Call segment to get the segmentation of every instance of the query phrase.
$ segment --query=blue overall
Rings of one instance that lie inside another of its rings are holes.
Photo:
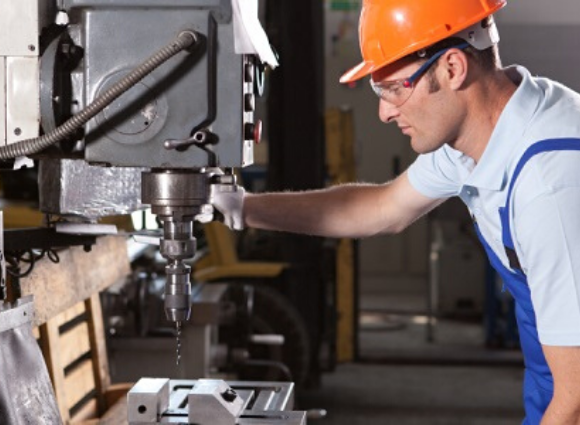
[[[475,222],[476,232],[484,247],[491,263],[502,279],[505,286],[515,299],[516,315],[525,365],[524,392],[524,405],[527,417],[523,420],[523,425],[534,425],[539,424],[553,396],[553,378],[543,353],[538,334],[534,309],[526,276],[521,269],[515,250],[510,225],[510,205],[513,189],[519,175],[526,164],[533,156],[543,152],[570,150],[580,151],[580,143],[578,139],[552,139],[538,142],[530,146],[521,157],[510,180],[505,206],[499,209],[502,229],[502,239],[510,264],[511,269],[503,265],[499,258],[486,241]]]

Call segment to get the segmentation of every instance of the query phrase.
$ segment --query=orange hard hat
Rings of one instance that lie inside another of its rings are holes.
[[[345,73],[340,79],[341,83],[353,82],[407,55],[420,50],[446,38],[464,32],[466,41],[473,43],[469,38],[473,36],[473,31],[463,32],[470,27],[476,28],[480,22],[507,4],[504,0],[364,0],[360,18],[359,29],[360,46],[363,60],[360,64]],[[498,42],[497,32],[493,24],[496,39],[492,34],[491,41]]]

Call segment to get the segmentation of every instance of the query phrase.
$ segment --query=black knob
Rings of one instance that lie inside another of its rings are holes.
[[[253,123],[246,123],[244,127],[244,140],[252,140],[256,143],[260,143],[262,132],[262,123],[259,119],[255,124]]]
[[[229,388],[221,394],[222,398],[227,402],[233,402],[237,397],[237,393],[231,388]]]

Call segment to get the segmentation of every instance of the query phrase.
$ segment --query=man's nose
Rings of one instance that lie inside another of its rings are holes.
[[[399,115],[399,111],[397,107],[386,101],[380,98],[379,105],[379,119],[385,123],[389,123],[393,121]]]

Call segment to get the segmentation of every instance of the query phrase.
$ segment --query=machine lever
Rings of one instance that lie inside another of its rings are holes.
[[[164,145],[165,149],[183,151],[187,149],[188,147],[193,145],[206,152],[208,156],[208,163],[210,167],[217,167],[218,162],[216,154],[208,147],[217,144],[219,140],[218,136],[214,133],[206,129],[195,131],[191,138],[182,140],[176,139],[171,139],[165,140]]]
[[[196,145],[200,147],[207,145],[214,145],[218,143],[218,138],[216,134],[206,129],[202,130],[199,130],[194,133],[192,137],[183,140],[177,139],[171,139],[165,140],[164,145],[165,149],[170,150],[183,150],[188,147],[192,145]]]

